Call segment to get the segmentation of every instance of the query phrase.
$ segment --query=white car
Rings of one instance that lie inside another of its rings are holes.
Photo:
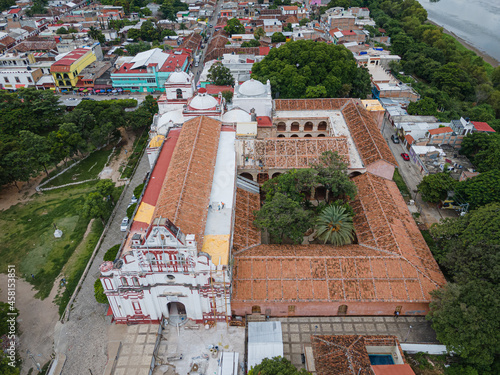
[[[124,217],[121,223],[120,230],[123,232],[127,231],[128,226],[129,222],[129,218],[128,217]]]
[[[132,196],[131,200],[131,204],[134,204],[138,202],[138,199],[134,196]]]

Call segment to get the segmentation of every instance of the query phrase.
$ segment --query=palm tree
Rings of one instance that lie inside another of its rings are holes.
[[[352,218],[346,211],[344,207],[331,205],[325,208],[321,213],[316,220],[316,237],[324,241],[325,244],[330,243],[336,246],[340,246],[352,243],[354,236],[354,230]]]

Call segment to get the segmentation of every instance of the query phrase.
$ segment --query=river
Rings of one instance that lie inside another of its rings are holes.
[[[428,19],[443,27],[479,50],[492,57],[496,60],[500,62],[500,0],[441,0],[433,4],[428,0],[418,0],[428,13]]]

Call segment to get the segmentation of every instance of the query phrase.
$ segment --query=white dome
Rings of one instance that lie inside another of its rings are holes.
[[[253,80],[255,79],[251,79],[247,81],[246,81],[240,86],[239,87],[238,93],[245,96],[260,96],[266,93],[266,86],[259,81]]]
[[[166,135],[166,130],[174,124],[183,124],[185,120],[181,109],[170,111],[162,114],[158,120],[157,130],[156,130],[158,134],[162,135]]]
[[[217,100],[213,97],[204,93],[199,93],[190,101],[189,105],[191,108],[200,110],[204,110],[216,107],[219,104]]]
[[[241,109],[237,108],[230,110],[224,114],[222,118],[222,122],[229,123],[246,122],[250,122],[251,120],[251,115],[247,112]]]
[[[168,83],[177,84],[185,84],[190,83],[190,75],[183,71],[177,70],[170,74],[167,80]]]

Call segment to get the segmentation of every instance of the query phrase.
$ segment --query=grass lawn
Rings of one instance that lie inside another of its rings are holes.
[[[394,171],[393,179],[401,193],[403,197],[410,197],[410,193],[406,185],[397,168]]]
[[[92,153],[85,159],[72,168],[54,179],[44,186],[45,188],[59,186],[74,182],[84,181],[91,179],[96,179],[98,175],[103,169],[112,151],[112,146],[108,146],[108,147]]]
[[[90,182],[82,184],[45,192],[34,197],[32,201],[14,206],[7,210],[0,212],[0,256],[2,260],[0,267],[0,272],[5,272],[9,264],[15,264],[18,276],[24,278],[35,286],[37,292],[36,297],[43,299],[50,294],[54,281],[66,265],[64,272],[67,282],[67,290],[71,287],[71,283],[76,280],[73,290],[80,276],[83,271],[103,229],[102,221],[94,220],[91,231],[83,242],[82,241],[90,220],[80,217],[80,209],[84,200],[84,196],[92,190],[96,182]],[[54,224],[63,231],[63,236],[58,239],[54,238]],[[120,187],[115,190],[114,196],[116,201],[124,188]],[[33,280],[31,274],[35,276]]]

